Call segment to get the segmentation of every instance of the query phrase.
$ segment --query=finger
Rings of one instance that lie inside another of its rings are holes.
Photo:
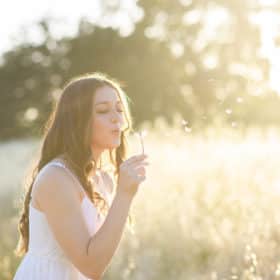
[[[140,183],[146,179],[146,176],[144,175],[139,174],[141,175],[137,175],[137,179],[135,179],[139,182],[137,183]]]
[[[135,181],[137,182],[142,181],[146,179],[146,175],[145,170],[144,172],[140,172],[134,173],[134,175],[132,176]]]
[[[141,162],[136,162],[129,164],[130,169],[131,168],[135,168],[143,166],[148,166],[149,164],[149,162],[147,161],[139,161]]]
[[[141,165],[149,165],[149,162],[142,160],[138,160],[140,161],[129,162],[131,163],[125,163],[123,166],[126,168],[134,168]]]
[[[136,170],[138,175],[146,175],[146,169],[143,167],[138,168]]]
[[[131,157],[124,162],[127,164],[131,164],[129,163],[140,161],[148,157],[147,156],[146,154],[139,154],[141,155],[136,155]]]

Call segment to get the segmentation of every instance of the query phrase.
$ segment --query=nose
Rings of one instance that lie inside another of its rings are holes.
[[[114,123],[118,122],[122,123],[123,119],[123,118],[118,112],[114,112],[111,118],[111,121]]]

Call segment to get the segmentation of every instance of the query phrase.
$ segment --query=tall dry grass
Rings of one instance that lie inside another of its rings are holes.
[[[126,230],[119,247],[106,273],[105,279],[130,279],[134,280],[151,279],[159,280],[170,279],[182,280],[189,279],[199,280],[230,279],[252,280],[269,279],[280,279],[280,131],[276,128],[261,129],[257,128],[244,129],[234,128],[225,128],[221,126],[209,127],[202,130],[185,130],[178,128],[171,128],[158,121],[156,130],[146,125],[147,134],[144,139],[146,152],[149,156],[150,165],[147,169],[147,180],[141,186],[131,209],[135,219],[134,234]],[[0,279],[11,279],[19,262],[12,254],[17,238],[16,226],[18,201],[21,194],[21,179],[25,172],[28,162],[38,147],[37,140],[22,140],[11,143],[1,143],[0,148],[1,181],[0,198],[1,211],[0,216],[1,221],[0,258]],[[135,137],[131,137],[131,153],[142,150]]]

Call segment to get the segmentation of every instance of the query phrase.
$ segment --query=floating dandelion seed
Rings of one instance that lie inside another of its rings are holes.
[[[228,115],[232,114],[232,109],[229,109],[229,108],[225,110],[226,114],[230,114]]]
[[[189,132],[191,132],[192,129],[189,127],[188,126],[188,121],[187,121],[183,119],[181,122],[181,123],[183,127],[184,131]]]
[[[183,126],[186,126],[188,123],[189,122],[183,119],[181,123],[182,123]]]
[[[277,263],[277,268],[275,272],[275,274],[276,276],[280,276],[280,265],[278,264]]]
[[[239,97],[235,100],[239,103],[243,103],[243,98]]]

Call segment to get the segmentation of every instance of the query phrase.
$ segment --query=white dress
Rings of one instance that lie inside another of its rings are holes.
[[[24,256],[14,276],[13,280],[87,280],[89,279],[78,270],[67,258],[62,249],[56,240],[49,226],[44,213],[33,207],[30,202],[29,207],[29,245],[27,253]],[[88,197],[85,195],[81,204],[84,217],[91,235],[95,234],[103,223],[104,221],[104,216],[99,216],[95,207]],[[107,202],[111,205],[112,199],[112,194],[105,189],[100,187],[100,179],[97,185],[98,191]],[[46,164],[49,165],[56,165],[64,168],[77,180],[75,176],[62,162],[52,161]],[[103,183],[101,176],[100,177]]]

